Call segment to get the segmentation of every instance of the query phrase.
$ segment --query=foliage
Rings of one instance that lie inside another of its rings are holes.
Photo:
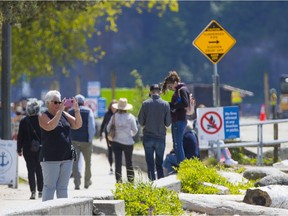
[[[138,182],[134,183],[128,183],[116,184],[116,188],[113,192],[115,199],[120,200],[125,200],[125,215],[180,215],[183,213],[181,200],[180,202],[177,192],[170,190],[166,188],[158,188],[154,186],[152,182],[142,183],[144,182]]]
[[[141,76],[136,69],[131,72],[131,74],[135,79],[135,86],[134,88],[135,94],[133,98],[134,109],[132,110],[135,112],[131,112],[136,116],[138,116],[138,114],[142,105],[142,102],[147,99],[147,94],[144,92],[148,90],[149,92],[149,86],[144,86],[142,81]],[[135,97],[135,95],[136,95],[138,96]]]
[[[142,91],[143,97],[139,100],[134,98],[138,98],[139,92],[140,91],[136,89],[138,88],[116,88],[115,91],[115,99],[117,100],[120,98],[127,98],[128,102],[132,104],[133,106],[133,113],[136,114],[137,117],[139,112],[140,107],[139,104],[141,105],[143,101],[147,99],[148,98],[149,90],[149,89],[147,85]],[[108,88],[101,88],[101,97],[106,98],[106,104],[110,104],[110,103],[112,99],[112,89]],[[172,92],[168,92],[167,94],[161,96],[163,100],[169,101],[171,100]]]
[[[75,1],[71,2],[59,1],[22,1],[0,2],[0,22],[8,22],[12,24],[16,24],[13,29],[12,46],[12,60],[13,64],[12,71],[12,83],[17,82],[23,73],[29,78],[43,75],[50,76],[57,72],[57,68],[61,68],[61,72],[67,75],[69,71],[69,67],[74,64],[75,60],[79,60],[85,63],[97,63],[105,54],[98,41],[93,47],[88,46],[89,39],[93,36],[100,36],[104,30],[117,31],[116,19],[123,13],[122,8],[133,8],[140,12],[144,10],[150,11],[153,9],[159,12],[161,17],[167,8],[173,11],[178,11],[178,5],[176,0],[155,1],[151,0],[143,2],[138,2],[134,0],[124,1],[94,0],[96,1]]]
[[[257,164],[257,160],[256,156],[249,156],[245,153],[245,149],[242,147],[236,149],[234,148],[230,150],[232,158],[234,158],[239,164],[250,165],[255,165]],[[263,164],[267,166],[271,166],[274,162],[273,159],[273,155],[271,154],[267,154],[267,152],[264,158],[263,156]]]
[[[180,165],[178,169],[178,178],[180,179],[182,187],[182,191],[187,193],[198,194],[216,194],[219,192],[217,188],[205,186],[202,184],[205,182],[224,186],[229,188],[231,194],[240,194],[240,190],[244,190],[249,188],[254,187],[252,180],[247,183],[239,183],[235,185],[227,181],[227,179],[220,175],[217,171],[216,167],[212,166],[208,166],[203,163],[198,159],[185,159]],[[225,169],[220,166],[219,169]]]

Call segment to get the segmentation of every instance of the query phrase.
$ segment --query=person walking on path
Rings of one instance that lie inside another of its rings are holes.
[[[64,111],[66,98],[61,101],[61,95],[59,91],[55,90],[50,90],[45,96],[45,101],[47,110],[39,116],[39,122],[41,129],[41,135],[42,147],[40,153],[40,158],[44,182],[42,201],[53,200],[55,191],[57,198],[68,198],[68,185],[72,170],[73,162],[76,156],[75,150],[72,144],[71,137],[71,129],[79,129],[82,125],[82,119],[80,113],[77,99],[73,97],[73,106],[75,114],[75,117]]]
[[[109,140],[107,134],[108,136],[107,130],[107,126],[112,116],[117,110],[118,109],[113,108],[112,105],[117,103],[117,100],[112,100],[109,105],[108,108],[108,109],[104,116],[103,120],[101,124],[100,131],[100,141],[102,141],[103,137],[103,133],[104,131],[107,147],[107,154],[108,160],[110,167],[110,172],[109,174],[113,175],[113,167],[112,169],[113,161],[113,152],[110,141]]]
[[[38,117],[40,109],[40,105],[37,99],[33,98],[28,101],[26,109],[27,115],[21,119],[17,139],[17,152],[19,156],[23,155],[25,160],[28,173],[28,181],[31,193],[30,199],[36,199],[36,185],[37,183],[38,197],[39,198],[43,197],[42,196],[43,182],[43,178],[42,171],[39,159],[40,146],[41,140],[41,135]],[[32,140],[37,140],[39,145],[35,149],[31,148],[32,144]],[[34,178],[36,174],[36,179]]]
[[[113,104],[112,107],[118,110],[111,118],[107,126],[108,134],[110,131],[113,123],[115,127],[115,135],[111,143],[112,148],[114,153],[115,163],[115,176],[117,184],[122,182],[122,153],[124,152],[125,157],[127,174],[127,178],[129,182],[134,182],[134,170],[132,162],[133,148],[134,141],[133,138],[138,131],[135,116],[127,111],[133,108],[132,104],[128,104],[127,98],[120,98],[117,104]]]
[[[79,94],[74,97],[78,100],[79,109],[82,120],[82,127],[76,130],[71,130],[72,143],[75,148],[78,156],[80,152],[82,153],[85,163],[84,188],[88,189],[88,187],[92,184],[91,177],[91,157],[93,149],[92,142],[96,131],[95,122],[93,111],[89,108],[84,106],[85,96]],[[79,161],[79,157],[77,157],[76,161],[74,161],[73,166],[73,173],[75,189],[78,190],[80,189],[81,179],[81,174],[78,163]],[[75,110],[70,108],[69,113],[73,116],[75,116]]]
[[[170,71],[168,75],[165,79],[162,88],[164,95],[168,89],[174,91],[174,93],[171,98],[170,107],[172,119],[172,124],[171,128],[172,130],[173,148],[175,152],[177,159],[177,163],[180,164],[185,158],[183,146],[183,137],[185,128],[187,124],[186,108],[189,106],[189,92],[187,86],[183,83],[181,83],[181,80],[176,71]]]
[[[171,119],[170,108],[169,103],[160,98],[160,87],[158,84],[150,85],[150,98],[144,101],[142,104],[138,117],[139,124],[143,127],[143,142],[145,153],[145,157],[147,165],[149,179],[153,181],[156,179],[155,172],[155,164],[156,166],[157,174],[157,178],[159,179],[164,177],[163,168],[162,166],[163,162],[163,158],[165,150],[166,144],[166,129],[171,123]],[[154,152],[155,154],[155,161],[154,158]]]

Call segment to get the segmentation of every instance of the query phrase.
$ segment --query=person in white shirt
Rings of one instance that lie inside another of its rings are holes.
[[[132,136],[135,136],[138,131],[135,116],[127,111],[133,108],[132,104],[128,104],[127,98],[120,98],[118,103],[112,105],[113,108],[117,109],[117,112],[113,114],[107,126],[107,132],[109,132],[113,123],[115,126],[115,135],[111,141],[112,149],[114,153],[115,163],[115,175],[117,183],[122,183],[122,157],[123,151],[125,156],[127,174],[127,178],[129,182],[134,182],[134,171],[132,162],[133,148],[134,141]]]

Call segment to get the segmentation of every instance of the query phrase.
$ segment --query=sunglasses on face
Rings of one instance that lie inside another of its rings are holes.
[[[63,103],[60,101],[50,101],[55,104],[55,105]]]

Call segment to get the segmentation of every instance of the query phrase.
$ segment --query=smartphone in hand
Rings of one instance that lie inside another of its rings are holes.
[[[68,108],[71,108],[73,105],[73,99],[69,98],[70,99],[66,99],[64,103],[64,106]]]

